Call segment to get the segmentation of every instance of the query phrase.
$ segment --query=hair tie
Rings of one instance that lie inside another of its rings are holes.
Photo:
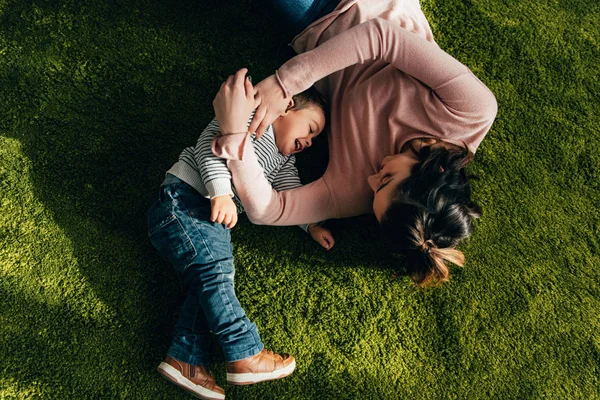
[[[431,240],[426,240],[419,246],[418,250],[422,252],[425,255],[429,255],[432,247],[436,247],[434,242]]]

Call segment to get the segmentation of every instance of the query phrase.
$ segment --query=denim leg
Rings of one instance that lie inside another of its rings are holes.
[[[167,353],[176,359],[189,364],[207,366],[212,356],[213,352],[211,344],[211,335],[204,311],[200,303],[197,289],[193,287],[189,287],[187,295],[180,311],[178,320],[174,329],[171,345]]]
[[[147,213],[148,230],[151,241],[163,257],[170,261],[174,268],[177,276],[181,278],[181,270],[195,258],[196,252],[194,246],[177,216],[174,203],[163,187],[161,187],[158,198],[150,208]],[[167,353],[176,359],[189,364],[207,366],[212,357],[211,334],[203,309],[199,301],[198,293],[196,288],[185,285],[187,294],[179,313],[179,317],[174,330],[171,345]]]
[[[186,285],[198,288],[199,299],[211,331],[215,334],[223,350],[226,361],[231,362],[255,355],[264,348],[255,324],[248,319],[235,293],[234,282],[235,269],[229,230],[221,224],[215,224],[209,220],[210,208],[205,216],[199,215],[194,211],[195,216],[193,220],[196,231],[190,231],[190,236],[197,247],[198,256],[194,262],[187,267],[182,276]],[[187,206],[187,199],[183,199]]]
[[[196,316],[203,315],[207,325],[216,336],[223,349],[227,361],[234,361],[257,354],[264,348],[255,325],[248,319],[238,300],[234,290],[234,267],[229,230],[221,224],[216,224],[210,221],[210,202],[199,195],[195,190],[185,183],[165,185],[162,189],[162,196],[166,203],[173,204],[171,213],[177,222],[172,224],[177,228],[181,227],[182,233],[175,242],[172,237],[167,239],[171,241],[170,248],[178,249],[165,256],[175,265],[180,265],[175,269],[189,291],[185,304],[194,305],[189,310],[196,310]],[[193,312],[186,312],[182,314],[177,327],[187,328],[191,322]],[[185,330],[175,328],[174,341],[179,337],[190,337]],[[160,252],[160,240],[153,239],[158,235],[151,233],[151,239]],[[197,305],[201,306],[203,313],[197,312]],[[196,341],[195,351],[201,351]]]

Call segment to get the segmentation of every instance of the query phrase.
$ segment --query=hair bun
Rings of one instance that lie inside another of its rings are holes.
[[[425,241],[419,246],[418,250],[425,254],[425,255],[429,255],[431,248],[433,248],[437,247],[433,241],[433,240],[430,239]]]

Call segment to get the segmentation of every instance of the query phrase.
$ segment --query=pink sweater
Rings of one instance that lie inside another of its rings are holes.
[[[497,104],[494,96],[468,68],[442,50],[435,44],[428,24],[416,0],[403,0],[391,2],[350,0],[341,2],[333,12],[312,24],[292,41],[293,48],[300,54],[284,64],[278,71],[280,83],[287,96],[301,92],[314,84],[330,101],[331,111],[329,141],[329,164],[322,178],[298,189],[282,192],[273,190],[266,179],[253,151],[249,134],[238,134],[220,137],[213,142],[213,150],[216,155],[227,159],[236,189],[251,221],[258,224],[293,225],[372,213],[373,192],[367,183],[367,176],[378,172],[383,157],[398,153],[406,142],[415,138],[436,138],[459,145],[466,144],[473,153],[492,125],[497,112]]]

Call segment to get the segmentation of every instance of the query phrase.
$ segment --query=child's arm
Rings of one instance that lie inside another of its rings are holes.
[[[202,181],[209,194],[211,202],[211,221],[219,223],[225,223],[228,228],[233,228],[237,221],[237,208],[232,199],[233,194],[231,182],[231,174],[228,168],[225,160],[214,155],[211,149],[211,143],[213,139],[219,132],[219,125],[216,117],[209,124],[201,134],[194,149],[194,160],[198,167]]]
[[[211,149],[211,143],[213,139],[219,132],[219,124],[215,117],[209,124],[200,135],[194,150],[194,158],[199,170],[202,180],[208,192],[211,199],[218,196],[228,195],[233,196],[231,181],[231,174],[227,166],[226,161],[214,155]]]
[[[297,188],[303,186],[299,177],[298,171],[295,165],[295,156],[292,155],[283,165],[274,178],[272,186],[278,192]],[[333,245],[335,243],[330,231],[326,228],[322,227],[319,223],[312,223],[297,225],[306,232],[310,233],[314,240],[320,244],[325,248],[329,250]]]

